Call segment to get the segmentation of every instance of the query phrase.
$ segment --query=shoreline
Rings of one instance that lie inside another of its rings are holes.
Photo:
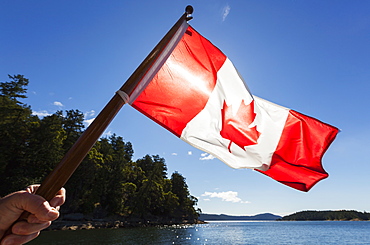
[[[209,222],[242,222],[239,220],[205,220],[207,221],[198,220],[195,222],[184,221],[180,222],[175,222],[169,221],[165,222],[155,221],[148,221],[144,222],[136,221],[137,222],[129,221],[116,220],[111,220],[56,220],[47,228],[43,231],[75,230],[80,230],[103,229],[107,229],[130,228],[147,227],[166,226],[179,226],[199,224],[206,224]],[[258,221],[262,222],[271,221],[296,221],[298,222],[303,220],[247,220],[244,222],[253,222]],[[370,221],[368,220],[353,219],[349,220],[304,220],[305,221],[353,221]]]
[[[135,222],[115,220],[89,220],[83,221],[79,220],[75,221],[69,220],[57,220],[52,222],[52,224],[47,228],[43,231],[73,230],[80,230],[103,229],[110,229],[127,228],[148,227],[161,226],[186,225],[201,224],[205,224],[206,222],[199,220],[195,222],[181,221],[183,222],[159,222],[153,221],[139,222]]]

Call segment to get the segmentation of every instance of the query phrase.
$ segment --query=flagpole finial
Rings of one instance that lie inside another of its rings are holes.
[[[185,9],[185,13],[187,14],[186,19],[188,21],[192,19],[193,17],[191,16],[193,12],[194,9],[193,8],[191,5],[188,5]]]

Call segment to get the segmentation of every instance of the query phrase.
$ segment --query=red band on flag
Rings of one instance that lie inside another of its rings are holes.
[[[189,26],[183,37],[163,66],[143,92],[138,97],[134,102],[132,106],[158,123],[179,137],[188,122],[203,109],[208,100],[210,94],[213,90],[216,84],[217,76],[217,72],[225,61],[226,57],[222,52]]]
[[[318,120],[292,110],[290,111],[277,148],[273,155],[270,167],[267,171],[258,171],[284,184],[302,191],[308,191],[319,181],[328,177],[327,173],[322,166],[322,158],[327,149],[338,133],[338,129],[330,125],[324,123]]]

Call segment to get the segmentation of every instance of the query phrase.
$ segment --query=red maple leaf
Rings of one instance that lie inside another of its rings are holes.
[[[231,152],[230,148],[232,143],[234,143],[244,150],[244,147],[247,146],[257,144],[257,141],[261,133],[257,131],[256,126],[250,127],[250,125],[254,120],[256,116],[256,113],[254,113],[254,99],[250,104],[246,105],[242,99],[239,109],[235,115],[234,115],[232,111],[232,105],[228,106],[224,100],[223,110],[221,110],[222,116],[222,128],[220,132],[221,136],[226,139],[230,139],[230,143],[228,147],[229,151]]]

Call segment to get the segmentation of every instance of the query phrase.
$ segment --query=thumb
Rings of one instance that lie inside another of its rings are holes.
[[[57,219],[59,216],[59,212],[55,208],[51,207],[49,203],[43,197],[29,193],[25,191],[18,192],[13,195],[11,199],[11,203],[15,210],[19,213],[26,211],[32,214],[40,221],[51,221]],[[35,218],[33,221],[36,222]]]

